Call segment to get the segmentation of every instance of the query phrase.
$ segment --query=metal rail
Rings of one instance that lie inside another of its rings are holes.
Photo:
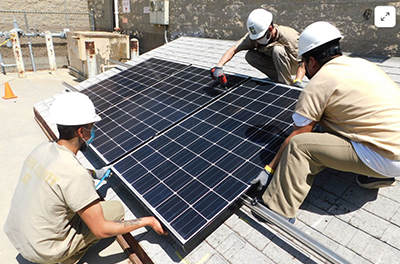
[[[242,198],[243,203],[259,216],[268,221],[272,223],[279,228],[292,237],[296,239],[322,257],[329,261],[333,263],[344,264],[350,264],[351,262],[338,255],[338,254],[326,247],[316,240],[310,236],[303,232],[298,228],[290,223],[280,215],[276,213],[257,202],[247,195],[243,195]]]

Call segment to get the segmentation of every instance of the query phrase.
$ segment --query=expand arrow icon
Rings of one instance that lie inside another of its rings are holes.
[[[387,16],[390,16],[390,12],[386,12],[386,15],[383,17],[381,17],[381,21],[384,21]]]

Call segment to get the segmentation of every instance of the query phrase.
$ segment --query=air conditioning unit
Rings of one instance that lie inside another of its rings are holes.
[[[130,54],[130,46],[129,35],[106,32],[95,31],[69,31],[67,35],[68,53],[70,64],[69,68],[72,75],[80,79],[85,79],[93,75],[101,73],[102,66],[109,65],[109,61],[110,59],[118,61],[125,60],[129,60]]]

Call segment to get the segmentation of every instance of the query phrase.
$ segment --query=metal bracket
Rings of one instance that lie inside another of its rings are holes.
[[[243,195],[241,198],[244,204],[245,205],[262,218],[270,222],[279,228],[285,233],[297,240],[310,249],[327,260],[333,263],[342,264],[349,264],[351,263],[339,255],[335,252],[328,248],[323,245],[310,236],[303,232],[298,228],[286,221],[283,217],[262,205],[257,201],[257,198],[252,198],[247,195]]]

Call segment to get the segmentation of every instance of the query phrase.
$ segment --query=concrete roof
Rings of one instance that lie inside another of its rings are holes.
[[[296,226],[353,263],[397,263],[400,258],[399,242],[400,228],[400,185],[373,191],[360,188],[355,182],[355,175],[328,169],[318,175],[309,195],[297,214],[298,220]],[[242,207],[191,252],[183,252],[171,238],[158,236],[154,231],[143,228],[132,233],[154,262],[163,264],[174,263],[316,263],[325,263],[299,243],[284,235],[271,224],[261,222],[253,216],[249,209]],[[18,77],[0,76],[0,86],[8,80],[18,99],[0,101],[0,117],[4,125],[1,131],[0,146],[2,188],[0,198],[5,205],[0,210],[0,225],[3,226],[23,161],[30,151],[38,144],[47,139],[33,120],[32,105],[45,117],[48,105],[58,93],[66,88],[60,84],[62,79],[81,90],[120,71],[111,70],[78,84],[63,71],[59,70],[59,75],[49,75],[45,73],[28,74],[26,79],[16,79]],[[153,57],[188,63],[208,69],[216,64],[222,55],[235,42],[222,40],[182,37],[142,55],[128,63],[132,65]],[[116,178],[112,178],[99,189],[107,200],[120,200],[125,204],[127,211],[126,220],[144,215],[123,185]],[[110,251],[104,254],[103,245],[96,246],[87,253],[82,263],[128,263],[121,250],[115,244],[105,248]],[[245,52],[240,52],[223,68],[229,72],[263,79],[267,77],[247,64],[244,59]],[[400,80],[400,58],[369,57],[368,59],[376,63],[399,84]],[[0,258],[9,263],[25,263],[17,254],[1,229],[0,234],[1,241]],[[81,154],[80,158],[86,166],[91,166]]]

